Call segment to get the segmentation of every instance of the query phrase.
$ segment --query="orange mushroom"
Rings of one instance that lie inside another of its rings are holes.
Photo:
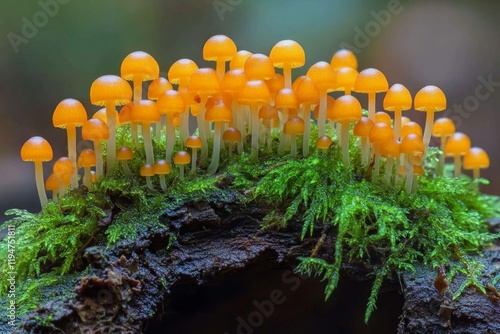
[[[48,191],[52,191],[52,199],[54,202],[58,202],[58,194],[60,186],[58,177],[55,174],[51,174],[47,179],[45,182],[45,189]]]
[[[117,151],[117,160],[121,162],[124,173],[126,176],[131,177],[132,173],[129,167],[128,162],[128,161],[133,159],[133,152],[131,148],[126,146],[121,146]]]
[[[271,151],[272,149],[272,139],[271,132],[273,127],[279,127],[279,122],[278,111],[273,105],[267,104],[262,106],[259,110],[259,119],[262,119],[262,122],[266,129],[266,141],[268,150]]]
[[[192,152],[192,159],[191,170],[190,174],[192,175],[196,174],[196,170],[197,154],[198,149],[202,147],[202,143],[201,139],[197,136],[192,136],[187,139],[185,143],[186,147],[191,148]]]
[[[416,93],[414,101],[415,110],[422,111],[426,112],[426,122],[424,131],[423,140],[427,150],[429,145],[432,132],[434,117],[434,113],[441,111],[446,109],[446,99],[445,95],[441,89],[435,86],[430,85],[424,87]]]
[[[275,73],[275,69],[272,60],[268,56],[258,53],[252,55],[245,61],[244,69],[245,73],[249,80],[268,80],[272,78]]]
[[[336,76],[335,72],[329,63],[324,62],[323,60],[312,65],[308,70],[306,75],[312,79],[318,89],[319,93],[319,114],[317,119],[318,123],[318,138],[322,136],[326,135],[326,119],[327,97],[327,93],[335,90],[336,86]]]
[[[165,160],[171,163],[172,159],[175,141],[175,130],[173,122],[175,116],[183,113],[185,109],[185,103],[184,99],[180,93],[174,90],[169,90],[161,95],[157,103],[157,107],[160,113],[162,118],[166,118],[166,128],[165,132],[166,138],[166,153]]]
[[[341,68],[347,67],[352,69],[357,70],[358,64],[357,59],[355,55],[352,51],[345,49],[341,49],[334,53],[334,54],[331,59],[331,63],[330,61],[331,66],[335,71]]]
[[[224,131],[222,139],[229,144],[229,158],[231,158],[233,153],[233,147],[239,143],[240,141],[241,143],[242,137],[240,131],[235,128],[230,127]]]
[[[483,169],[489,168],[490,164],[490,160],[488,155],[486,151],[481,148],[477,147],[472,147],[469,151],[464,157],[463,165],[465,170],[473,170],[473,178],[477,180],[480,176],[480,170]]]
[[[354,86],[358,73],[355,69],[348,67],[343,67],[335,70],[336,76],[336,91],[343,91],[345,95],[351,95],[351,91],[353,90]]]
[[[107,124],[107,117],[106,108],[102,108],[93,114],[92,118],[97,118],[101,120],[105,123]],[[115,115],[116,125],[118,128],[121,124],[119,113],[115,110]],[[128,105],[133,104],[133,102],[132,102]]]
[[[384,123],[392,127],[392,120],[388,113],[381,111],[375,113],[374,123]]]
[[[88,188],[90,187],[91,181],[91,167],[96,166],[97,161],[96,157],[96,153],[93,150],[89,149],[85,149],[81,151],[81,152],[78,159],[78,167],[83,167],[84,169],[83,184]]]
[[[221,147],[223,123],[228,123],[232,121],[232,114],[231,109],[221,102],[210,107],[207,111],[205,117],[206,121],[215,123],[214,130],[214,136],[212,157],[211,162],[207,170],[207,174],[212,174],[216,172],[219,166],[220,150]]]
[[[369,135],[370,131],[374,124],[374,122],[367,117],[363,116],[353,128],[353,135],[361,138],[361,145],[362,163],[364,166],[368,165],[369,155],[369,147],[368,143]]]
[[[299,105],[297,96],[294,91],[290,88],[283,88],[276,94],[275,99],[275,107],[281,110],[282,114],[282,123],[285,124],[289,119],[289,109],[297,109]],[[289,142],[286,142],[284,130],[280,134],[280,143],[278,149],[278,153],[282,154],[287,146],[289,146]]]
[[[128,83],[120,77],[112,75],[106,75],[95,80],[91,85],[90,94],[91,103],[98,106],[106,106],[107,126],[109,129],[109,137],[107,143],[107,173],[109,174],[113,170],[115,162],[116,146],[116,106],[125,105],[131,101],[132,92]]]
[[[142,82],[147,81],[156,80],[159,76],[159,66],[155,59],[146,52],[138,51],[131,53],[124,58],[121,65],[121,77],[128,81],[133,81],[134,91],[134,97],[133,101],[136,102],[142,100]]]
[[[358,100],[354,97],[350,95],[343,95],[337,99],[333,105],[332,113],[333,121],[337,123],[340,123],[341,129],[340,143],[342,147],[343,161],[346,167],[349,167],[350,163],[349,154],[349,132],[351,123],[357,122],[361,119],[362,115],[362,109],[361,105]]]
[[[174,159],[174,163],[179,166],[180,172],[180,178],[184,180],[184,170],[186,165],[190,164],[191,160],[191,158],[188,152],[184,151],[180,151],[175,154]]]
[[[368,118],[374,121],[375,112],[376,106],[376,93],[385,92],[388,90],[388,83],[386,78],[384,74],[380,71],[376,69],[372,68],[368,68],[359,72],[354,85],[354,91],[361,93],[368,93]]]
[[[422,132],[423,132],[421,127],[418,123],[411,121],[408,122],[402,126],[401,131],[401,137],[403,138],[407,136],[409,134],[416,134],[420,136],[422,136]]]
[[[409,91],[406,87],[401,84],[396,83],[390,87],[385,96],[383,102],[383,106],[385,110],[394,112],[394,129],[396,141],[405,136],[401,136],[402,111],[411,109],[412,105],[412,97]]]
[[[81,127],[87,119],[87,114],[84,106],[78,100],[72,99],[65,99],[58,104],[55,109],[52,118],[54,126],[65,129],[67,130],[68,152],[68,156],[74,167],[74,174],[70,176],[71,182],[71,187],[77,189],[78,185],[76,163],[76,127]]]
[[[271,96],[273,102],[274,100],[276,95],[281,89],[285,88],[285,80],[283,76],[281,74],[275,73],[271,79],[266,80],[266,85],[267,83]]]
[[[380,145],[379,150],[380,156],[386,158],[385,170],[385,174],[384,181],[387,186],[391,183],[392,170],[393,171],[394,160],[398,161],[400,154],[399,148],[400,142],[396,140],[392,140],[384,142]]]
[[[173,88],[169,81],[166,78],[160,77],[151,82],[148,89],[148,99],[150,100],[157,101],[162,94],[169,90],[172,90]],[[160,123],[157,123],[155,127],[155,135],[158,140],[162,139],[161,138],[161,130],[165,125],[165,120],[162,116]]]
[[[444,117],[445,118],[440,118],[435,121],[433,126],[432,133],[434,137],[441,137],[440,147],[442,154],[440,155],[439,162],[438,170],[437,171],[438,175],[443,175],[445,158],[445,154],[444,154],[446,143],[448,137],[455,133],[455,125],[451,119]]]
[[[407,193],[411,193],[413,188],[414,170],[414,166],[420,164],[420,163],[425,152],[425,146],[421,136],[416,134],[409,134],[403,138],[400,145],[400,152],[405,154],[405,162],[408,170],[402,169],[406,173],[405,189]]]
[[[456,132],[451,136],[447,140],[444,152],[446,156],[454,156],[454,174],[457,178],[461,176],[461,157],[466,155],[470,151],[471,147],[471,143],[470,138],[466,135],[460,132]]]
[[[131,136],[133,145],[135,148],[138,144],[138,127],[137,123],[133,122],[132,119],[132,110],[134,106],[134,102],[131,102],[122,107],[119,113],[119,122],[121,125],[130,124]]]
[[[311,109],[315,106],[319,104],[319,91],[314,82],[310,77],[304,76],[298,85],[296,91],[295,90],[299,103],[302,107],[302,117],[304,121],[305,127],[303,138],[303,156],[309,156],[310,138],[310,126],[311,122],[310,118],[311,114]]]
[[[40,201],[42,207],[46,205],[48,201],[44,186],[43,167],[42,162],[51,161],[53,158],[53,153],[52,149],[50,145],[43,137],[35,136],[26,141],[23,145],[20,152],[21,157],[23,161],[29,161],[34,162],[35,168],[35,175],[37,188]]]
[[[155,102],[148,100],[142,100],[135,103],[134,107],[132,111],[132,120],[137,123],[142,125],[143,137],[144,145],[146,156],[146,162],[149,166],[154,164],[154,154],[152,145],[151,130],[151,123],[158,123],[160,120],[160,113]],[[109,155],[109,149],[108,152]]]
[[[285,88],[292,88],[292,77],[291,72],[292,68],[298,68],[304,66],[305,62],[305,54],[304,50],[300,44],[295,41],[291,40],[282,40],[275,44],[271,50],[269,56],[273,64],[276,68],[283,68],[283,74],[285,81]]]
[[[140,169],[140,175],[146,178],[146,183],[148,188],[152,191],[154,191],[154,188],[152,183],[151,178],[152,177],[155,175],[153,166],[152,166],[149,164],[144,164]]]
[[[326,154],[328,149],[333,145],[333,140],[328,136],[323,136],[319,138],[318,138],[316,142],[316,147],[324,153],[322,154]]]
[[[167,191],[165,176],[171,173],[171,167],[170,163],[165,161],[166,160],[157,160],[153,166],[153,171],[155,175],[159,175],[160,184],[161,188],[163,191]]]
[[[222,79],[221,84],[221,92],[231,96],[232,104],[231,108],[233,115],[231,125],[232,126],[239,130],[242,135],[246,134],[245,119],[245,111],[243,107],[238,102],[238,96],[239,92],[244,86],[248,80],[247,77],[242,69],[237,69],[226,72]],[[238,146],[238,152],[241,154],[243,151],[243,143],[241,140]]]
[[[369,140],[373,147],[374,155],[374,165],[372,173],[372,182],[376,181],[380,174],[380,158],[381,154],[380,151],[380,147],[386,143],[394,140],[394,132],[391,127],[385,123],[375,123],[370,130],[369,136]]]
[[[61,157],[54,163],[53,168],[53,172],[58,178],[61,186],[59,190],[59,197],[62,197],[67,191],[67,186],[69,185],[71,176],[74,172],[75,168],[71,160],[67,157]]]
[[[291,146],[290,153],[291,157],[295,158],[297,155],[297,135],[302,135],[304,132],[304,121],[299,117],[292,117],[285,123],[283,132],[287,135],[289,135],[291,139]]]
[[[237,52],[236,46],[233,40],[228,37],[224,35],[215,35],[208,39],[204,45],[203,50],[203,59],[207,61],[216,61],[216,73],[220,81],[225,73],[225,63],[231,60]]]
[[[104,122],[99,119],[94,119],[94,118],[85,122],[82,127],[82,140],[89,140],[94,142],[94,149],[96,156],[96,178],[99,179],[103,174],[103,160],[102,145],[102,141],[109,139],[109,128]]]
[[[233,57],[230,62],[229,66],[231,71],[232,70],[239,69],[244,69],[244,66],[246,61],[253,53],[250,52],[246,50],[239,50]]]

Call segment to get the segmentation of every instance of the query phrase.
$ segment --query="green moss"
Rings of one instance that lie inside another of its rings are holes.
[[[484,267],[470,256],[498,237],[488,232],[485,221],[500,214],[499,198],[481,194],[479,190],[480,181],[472,181],[467,178],[421,177],[417,194],[407,195],[400,186],[392,187],[366,181],[367,170],[359,167],[360,155],[352,137],[350,154],[353,168],[346,169],[341,161],[341,153],[335,145],[326,155],[313,150],[309,157],[294,159],[261,149],[259,163],[253,163],[247,153],[229,158],[224,150],[221,157],[220,175],[204,175],[205,163],[198,168],[198,175],[180,179],[175,165],[167,179],[168,192],[162,193],[155,177],[153,181],[157,188],[154,192],[148,189],[143,179],[137,175],[144,158],[143,149],[134,149],[134,158],[129,165],[135,177],[125,178],[119,164],[111,174],[92,186],[88,192],[83,188],[71,192],[57,204],[52,202],[39,213],[30,213],[23,210],[9,210],[7,214],[16,216],[3,226],[16,225],[16,277],[26,311],[42,302],[44,297],[33,292],[44,286],[56,286],[70,275],[78,275],[76,264],[87,246],[98,244],[108,247],[119,242],[133,240],[163,227],[159,219],[165,210],[179,205],[186,201],[214,200],[226,196],[228,188],[232,193],[239,194],[240,201],[254,201],[266,204],[271,210],[264,220],[262,228],[285,228],[291,220],[303,221],[302,239],[312,235],[316,223],[331,224],[336,238],[334,258],[322,258],[315,256],[301,258],[297,270],[311,275],[318,275],[326,281],[326,298],[333,293],[340,277],[340,267],[343,262],[365,261],[375,265],[373,289],[367,305],[366,322],[375,308],[377,294],[384,280],[399,271],[412,270],[418,261],[434,268],[441,264],[448,264],[451,278],[457,274],[466,275],[467,279],[455,293],[456,298],[468,286],[472,284],[483,290],[483,286],[478,279]],[[155,140],[153,144],[157,160],[162,158],[165,151],[164,140]],[[429,170],[435,167],[440,150],[432,150],[428,155],[426,164]],[[118,130],[118,145],[132,145],[126,130]],[[0,245],[0,258],[7,258],[8,246],[5,239]],[[1,294],[5,294],[8,282],[4,279],[0,282]],[[175,235],[171,233],[167,249],[175,242]],[[274,137],[273,152],[277,151],[278,139]],[[2,271],[8,272],[7,263],[2,262]],[[316,137],[316,127],[312,126],[312,138]],[[180,144],[176,142],[176,151],[180,149]],[[68,294],[70,290],[58,290]]]

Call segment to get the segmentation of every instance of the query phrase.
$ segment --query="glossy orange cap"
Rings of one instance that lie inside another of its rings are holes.
[[[116,153],[116,159],[120,161],[123,160],[129,160],[133,159],[133,152],[131,148],[127,146],[123,146],[119,148]]]
[[[185,165],[190,163],[191,162],[191,158],[188,152],[184,151],[180,151],[176,153],[174,157],[174,163],[177,165]]]
[[[294,91],[296,92],[299,104],[307,103],[313,105],[317,105],[319,102],[319,91],[316,86],[314,82],[310,77],[304,76],[298,85],[297,89]]]
[[[334,55],[332,56],[330,64],[334,70],[338,70],[339,68],[348,67],[357,70],[358,64],[357,59],[355,55],[352,51],[345,49],[341,49],[334,53]]]
[[[191,136],[187,138],[185,143],[187,148],[201,148],[202,146],[202,141],[200,137],[196,136]]]
[[[242,104],[250,105],[255,104],[269,104],[271,98],[269,90],[265,82],[261,80],[249,80],[245,85],[240,92],[238,99],[238,103]]]
[[[223,140],[228,142],[237,143],[235,142],[240,142],[242,138],[241,132],[237,129],[230,127],[232,128],[228,128],[223,134]]]
[[[383,106],[385,110],[389,111],[393,111],[397,108],[400,108],[402,110],[406,110],[411,109],[412,105],[412,97],[409,91],[406,87],[401,84],[396,83],[390,87],[385,96],[383,102]]]
[[[336,75],[336,91],[340,91],[353,90],[354,86],[358,73],[355,69],[348,67],[343,67],[341,68],[340,68],[335,71]]]
[[[400,154],[400,142],[399,142],[395,140],[391,140],[385,142],[380,145],[379,150],[381,156],[387,158],[391,158],[398,157]]]
[[[225,73],[221,81],[221,92],[229,94],[237,94],[242,88],[248,80],[247,76],[245,74],[244,70],[240,69],[236,69],[234,70],[230,70]]]
[[[355,82],[354,87],[354,91],[363,93],[374,92],[384,92],[388,90],[388,82],[384,74],[380,71],[376,69],[372,68],[368,68],[361,71],[358,75]]]
[[[67,157],[62,157],[55,161],[55,162],[53,166],[53,173],[60,177],[61,176],[66,175],[70,175],[74,173],[74,169],[72,161]]]
[[[155,175],[154,171],[153,166],[152,166],[148,164],[144,164],[140,169],[140,175],[144,177],[151,177]]]
[[[268,86],[270,92],[273,97],[283,88],[285,87],[285,80],[282,74],[275,73],[272,78],[266,81],[266,83]]]
[[[424,87],[418,91],[416,95],[414,100],[415,110],[422,111],[432,110],[435,111],[441,111],[446,109],[446,98],[444,92],[439,88],[433,85],[429,85]]]
[[[111,101],[116,105],[124,105],[130,102],[132,98],[132,90],[128,82],[121,78],[117,76],[113,75],[106,75],[100,77],[93,82],[91,86],[90,93],[90,97],[92,105],[105,106],[106,101]]]
[[[199,69],[195,62],[189,59],[184,58],[178,60],[171,65],[168,72],[168,77],[169,81],[173,84],[179,84],[181,80],[189,79],[192,74]]]
[[[139,123],[150,123],[159,122],[161,117],[160,113],[155,102],[147,100],[142,100],[135,103],[134,107],[132,111],[132,121]]]
[[[167,79],[163,77],[159,77],[151,82],[148,89],[148,99],[153,100],[158,100],[159,96],[165,92],[174,88],[172,86]]]
[[[23,161],[51,161],[53,158],[53,153],[52,148],[48,141],[43,138],[39,136],[35,136],[26,141],[23,145],[20,152],[21,157]]]
[[[160,96],[156,104],[157,107],[160,114],[168,114],[181,113],[185,111],[185,102],[183,97],[178,91],[174,90],[168,90]]]
[[[361,119],[362,115],[362,109],[361,105],[357,99],[353,96],[349,95],[344,95],[335,100],[332,111],[332,118],[334,122],[357,122]]]
[[[64,128],[68,125],[79,127],[87,120],[87,114],[85,108],[82,103],[77,100],[73,99],[65,99],[58,104],[55,109],[52,118],[54,127]]]
[[[394,140],[394,132],[392,128],[391,127],[384,123],[375,123],[371,129],[370,128],[369,139],[370,143],[377,144],[379,144]]]
[[[432,135],[436,137],[450,136],[451,135],[456,131],[455,126],[455,125],[451,119],[444,117],[445,118],[440,118],[434,121],[432,132]]]
[[[78,158],[77,163],[79,167],[94,166],[96,165],[96,156],[95,152],[91,149],[86,149],[82,150]]]
[[[237,48],[233,40],[228,37],[224,35],[216,35],[209,38],[205,43],[203,49],[203,59],[209,61],[213,61],[220,60],[229,61],[233,58],[237,51]]]
[[[142,51],[136,51],[126,56],[121,65],[121,77],[126,80],[131,81],[135,77],[139,77],[142,81],[146,81],[153,80],[159,77],[159,65],[153,57],[147,53]]]
[[[456,132],[449,137],[446,143],[445,149],[445,153],[447,156],[462,155],[462,156],[469,152],[471,148],[471,143],[470,138],[465,134],[460,132]]]
[[[207,121],[220,122],[231,122],[232,120],[232,113],[231,109],[224,104],[220,103],[212,105],[206,112],[205,117],[206,122]]]
[[[464,169],[469,170],[478,168],[483,169],[487,169],[490,165],[490,160],[488,155],[486,151],[481,148],[477,147],[472,147],[469,151],[464,157],[463,164]]]
[[[274,65],[270,58],[262,54],[257,53],[251,55],[245,62],[244,70],[249,80],[268,80],[272,78],[275,73]]]
[[[299,135],[304,133],[305,128],[305,124],[303,120],[299,117],[292,117],[285,123],[284,128],[284,133],[288,135]]]
[[[275,99],[275,107],[278,108],[288,108],[297,109],[299,105],[297,96],[293,90],[289,88],[283,88],[276,94]]]
[[[424,146],[423,140],[421,136],[416,134],[409,134],[403,138],[400,145],[400,152],[403,153],[412,155],[415,154],[423,154],[425,151],[425,144]]]
[[[153,166],[153,171],[155,175],[163,175],[170,174],[171,172],[171,167],[170,163],[169,163],[164,160],[157,160]]]
[[[82,139],[86,140],[97,141],[107,140],[109,137],[109,130],[108,126],[104,122],[97,118],[92,118],[84,123],[82,127]]]
[[[384,123],[390,126],[392,126],[392,120],[388,113],[381,111],[375,113],[375,117],[374,122],[377,123]]]
[[[94,113],[95,114],[91,117],[93,118],[97,118],[103,121],[103,122],[107,124],[107,113],[106,108],[101,108],[101,109]],[[114,113],[115,113],[116,126],[119,126],[121,122],[120,121],[120,117],[117,111],[115,109]]]
[[[244,66],[246,61],[253,53],[250,52],[246,50],[239,50],[234,56],[231,60],[229,65],[230,69],[231,70],[240,69],[244,69]]]
[[[311,78],[319,90],[325,90],[328,92],[334,91],[336,87],[336,76],[335,72],[329,63],[321,61],[312,65],[307,72],[307,76]]]
[[[418,123],[411,121],[403,125],[401,129],[401,137],[403,138],[409,134],[416,134],[420,136],[422,136],[423,130],[422,132],[422,128]]]
[[[368,137],[371,129],[373,127],[374,123],[374,122],[367,117],[363,116],[356,124],[354,127],[353,132],[354,135],[360,137]]]
[[[210,68],[200,68],[192,74],[189,83],[188,90],[193,93],[196,93],[200,95],[209,96],[219,93],[220,89],[220,82],[215,71]]]
[[[269,56],[275,67],[279,68],[283,68],[284,64],[288,64],[292,68],[296,68],[304,66],[305,62],[305,52],[301,45],[295,41],[291,40],[282,40],[274,45],[270,52]]]
[[[328,136],[325,135],[318,138],[318,139],[316,142],[316,146],[318,149],[322,149],[325,150],[330,148],[333,143],[332,139]]]

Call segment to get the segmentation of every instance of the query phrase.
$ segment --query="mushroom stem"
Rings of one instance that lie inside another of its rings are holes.
[[[103,174],[103,162],[102,147],[102,143],[99,141],[94,141],[94,150],[96,154],[96,180],[100,180],[99,179]]]
[[[266,127],[267,139],[266,138],[267,144],[267,148],[269,151],[270,153],[272,150],[272,134],[271,121],[269,121],[269,127]]]
[[[303,154],[305,158],[309,155],[310,139],[310,111],[311,107],[310,104],[306,103],[303,107],[303,117],[305,128],[304,126],[303,145]]]
[[[152,183],[151,178],[150,176],[146,176],[146,181],[147,185],[150,190],[154,191],[154,188]]]
[[[259,146],[258,138],[259,128],[259,126],[258,105],[254,103],[250,107],[251,118],[252,130],[251,139],[252,137],[251,151],[251,155],[252,159],[254,162],[258,160]]]
[[[326,135],[326,118],[327,98],[327,94],[326,90],[322,90],[321,92],[320,90],[320,97],[318,115],[318,121],[317,119],[318,127],[318,138],[322,137],[322,136]]]
[[[167,191],[167,188],[165,180],[165,175],[161,174],[160,173],[159,177],[161,189],[164,191]]]
[[[129,177],[133,175],[132,174],[127,161],[126,160],[122,160],[122,167],[124,171],[124,174]]]
[[[350,123],[348,120],[347,122],[343,122],[340,124],[341,128],[341,137],[342,146],[343,162],[346,167],[350,167],[349,150],[349,137]]]
[[[114,101],[106,101],[106,107],[107,123],[109,130],[109,137],[107,141],[107,157],[106,174],[110,175],[114,167],[116,156],[116,109]]]
[[[286,144],[286,138],[287,138],[283,130],[280,133],[280,140],[279,144],[278,151],[279,154],[283,154],[285,150]],[[288,121],[289,117],[289,109],[287,108],[283,108],[282,111],[282,121],[283,125]]]
[[[215,122],[214,133],[213,152],[212,156],[211,163],[208,168],[207,171],[208,174],[212,174],[216,172],[219,165],[220,149],[221,142],[222,128],[222,122]],[[230,146],[230,151],[232,151],[231,144]]]
[[[207,97],[202,95],[200,105],[200,109],[197,117],[198,125],[199,136],[202,141],[201,153],[201,157],[202,159],[206,159],[208,158],[208,154],[207,135],[205,131],[206,130],[205,123],[206,106],[205,105],[207,101]]]
[[[244,142],[247,135],[245,124],[244,115],[245,113],[243,105],[237,105],[236,114],[237,124],[237,128],[240,132],[242,136],[242,140],[239,141],[237,146],[239,155],[240,154],[242,154],[244,150]]]
[[[138,146],[138,124],[136,122],[132,122],[131,125],[131,131],[133,145],[136,146],[134,147]]]
[[[402,111],[400,106],[396,106],[394,109],[394,136],[396,140],[400,140],[401,126]]]
[[[190,136],[189,125],[189,114],[190,110],[188,109],[190,108],[187,104],[186,107],[183,113],[181,113],[180,117],[181,121],[180,128],[180,136],[183,147],[184,146],[186,139]],[[182,94],[184,96],[187,92],[187,88],[188,82],[186,79],[182,78],[181,77],[178,88],[178,92]]]
[[[235,145],[231,142],[230,142],[228,146],[228,152],[229,150],[228,155],[229,159],[231,159],[233,155],[233,149]]]
[[[44,185],[43,168],[42,161],[34,161],[35,168],[35,172],[36,184],[38,193],[40,200],[41,206],[44,207],[48,202],[47,196],[45,190]]]
[[[70,125],[69,123],[67,126],[68,154],[68,157],[70,160],[74,169],[73,173],[70,178],[71,182],[71,188],[78,188],[77,172],[76,157],[76,128],[74,124]]]
[[[57,190],[53,190],[52,193],[52,199],[56,204],[58,201],[58,192]]]
[[[292,83],[291,68],[291,64],[289,64],[285,63],[284,65],[283,63],[283,72],[285,87],[291,89],[292,87]]]
[[[142,125],[142,131],[145,150],[146,156],[146,163],[150,165],[154,165],[154,156],[151,137],[151,127],[149,122],[144,122]]]
[[[190,175],[196,175],[196,169],[197,155],[197,151],[199,151],[195,148],[193,148],[192,151],[191,168]]]
[[[474,180],[480,178],[480,169],[481,168],[477,167],[473,169],[473,178]]]
[[[444,155],[447,139],[448,136],[442,136],[441,139],[440,147],[441,153],[439,160],[438,170],[437,171],[438,175],[443,176],[444,172],[445,154]]]
[[[185,167],[184,165],[180,165],[179,167],[180,171],[180,179],[183,180],[184,178],[184,167]]]
[[[385,176],[384,181],[386,185],[390,185],[391,181],[392,172],[393,168],[394,158],[392,157],[388,157],[387,159],[386,157],[385,172]]]
[[[344,93],[344,95],[351,95],[351,88],[350,87],[346,87]]]
[[[455,154],[454,159],[454,176],[456,177],[460,177],[461,175],[461,155],[459,154]]]
[[[133,100],[134,102],[138,102],[142,100],[142,76],[136,75],[135,75],[133,79]]]
[[[173,124],[173,115],[169,114],[167,118],[166,125],[166,139],[167,137],[166,146],[166,156],[165,160],[171,164],[174,147],[175,141],[175,132]]]
[[[290,135],[291,141],[291,148],[290,153],[291,157],[295,158],[297,155],[297,135]]]
[[[373,121],[375,121],[375,117],[376,101],[376,93],[374,92],[369,92],[368,95],[368,118]]]
[[[405,189],[408,194],[412,192],[413,184],[413,178],[414,166],[409,159],[407,160],[408,168],[406,178]]]
[[[91,171],[90,166],[84,166],[84,170],[83,183],[87,188],[89,188],[91,183]]]
[[[367,165],[368,163],[368,154],[369,156],[368,149],[366,148],[370,147],[368,145],[368,137],[361,137],[361,145],[362,163],[363,165]]]
[[[427,150],[430,142],[434,118],[434,108],[428,108],[426,115],[426,121],[424,133],[423,138],[423,142],[425,146],[426,152]]]
[[[159,122],[155,124],[155,135],[158,140],[162,139],[161,138],[161,134],[162,130],[164,127],[166,123],[166,117],[165,115],[161,115],[160,120]]]
[[[373,145],[374,149],[374,164],[372,172],[372,183],[375,183],[377,180],[380,174],[380,156],[379,149],[378,145],[375,144]]]
[[[219,79],[219,80],[223,80],[222,79],[225,73],[226,61],[222,58],[220,58],[216,60],[216,72]]]

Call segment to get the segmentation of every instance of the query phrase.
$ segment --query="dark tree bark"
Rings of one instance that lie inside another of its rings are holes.
[[[239,203],[236,196],[229,193],[226,199],[215,199],[210,202],[189,202],[165,213],[160,219],[165,227],[132,242],[118,244],[107,250],[96,245],[85,250],[85,258],[91,269],[91,274],[76,282],[75,294],[43,305],[25,318],[18,332],[41,333],[104,333],[144,333],[153,318],[158,323],[161,314],[168,314],[170,302],[178,288],[186,285],[197,286],[215,284],[225,277],[256,264],[266,264],[265,268],[279,267],[293,269],[299,256],[309,256],[317,246],[318,256],[331,260],[334,253],[334,229],[317,226],[313,237],[300,241],[301,222],[291,222],[286,229],[261,231],[261,221],[269,210],[264,206],[255,203],[245,204]],[[437,273],[418,266],[416,273],[406,273],[386,284],[384,291],[402,291],[405,301],[399,326],[399,333],[500,333],[500,309],[493,289],[486,296],[471,288],[457,301],[452,301],[448,292],[439,293],[433,285]],[[369,287],[372,269],[368,263],[344,266],[341,280],[366,281]],[[484,260],[488,265],[487,272],[491,274],[498,271],[497,267],[500,260],[499,252],[495,249],[486,252]],[[362,324],[364,333],[380,333],[379,329]],[[176,235],[177,239],[167,251],[171,233]],[[39,319],[46,319],[50,313],[52,319],[48,322]],[[324,333],[330,333],[333,328],[325,328]],[[325,303],[321,296],[316,303]],[[362,303],[366,304],[366,294]],[[318,282],[322,290],[324,285]],[[204,333],[213,333],[208,329]]]

